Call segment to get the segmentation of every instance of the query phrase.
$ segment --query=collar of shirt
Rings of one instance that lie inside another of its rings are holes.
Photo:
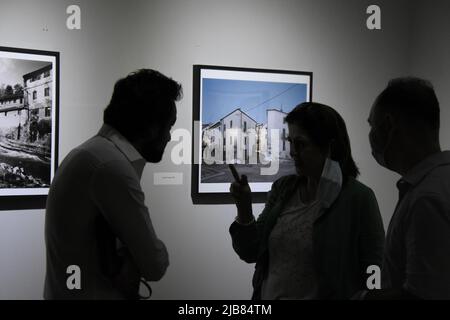
[[[402,177],[397,183],[397,187],[401,193],[405,193],[409,188],[417,185],[427,176],[430,171],[439,166],[450,164],[450,151],[443,151],[431,155],[419,163],[415,166]]]
[[[99,135],[109,140],[117,147],[119,151],[121,151],[130,162],[134,168],[139,178],[141,178],[146,161],[142,156],[130,142],[122,135],[115,129],[107,124],[103,124],[98,134]]]

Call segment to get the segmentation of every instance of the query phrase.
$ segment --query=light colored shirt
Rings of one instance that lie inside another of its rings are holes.
[[[262,284],[261,299],[266,300],[276,300],[280,299],[303,300],[318,299],[318,277],[314,264],[314,253],[313,238],[314,222],[332,205],[339,195],[342,187],[342,172],[339,165],[336,161],[327,158],[324,165],[317,192],[316,200],[309,204],[303,203],[298,189],[291,197],[280,214],[274,227],[271,232],[268,240],[269,258],[268,273]]]
[[[45,299],[118,299],[123,298],[121,294],[113,285],[110,278],[105,274],[110,258],[110,254],[115,252],[116,238],[127,247],[143,278],[150,281],[159,280],[164,274],[168,265],[168,255],[165,245],[157,237],[153,227],[140,183],[141,176],[146,162],[136,149],[115,129],[104,124],[98,134],[70,152],[58,168],[50,189],[47,201],[45,229],[47,256],[47,268],[44,293]],[[68,277],[67,268],[72,265],[78,266],[81,271],[81,290],[69,290],[66,284]]]
[[[398,204],[390,223],[387,235],[382,274],[382,288],[403,288],[420,298],[429,299],[450,299],[450,151],[445,151],[430,156],[412,169],[397,183],[400,195]]]
[[[318,295],[318,284],[317,277],[314,266],[313,249],[313,225],[318,215],[321,208],[318,201],[308,204],[304,204],[300,199],[298,192],[296,192],[280,215],[269,237],[269,261],[267,278],[263,282],[261,296],[263,300],[293,299],[297,300],[308,299],[316,299]]]

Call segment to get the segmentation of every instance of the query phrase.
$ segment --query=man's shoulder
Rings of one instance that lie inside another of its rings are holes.
[[[444,189],[450,186],[450,163],[446,163],[448,164],[443,164],[436,167],[429,172],[418,185],[418,189],[432,189],[434,188],[440,190]],[[450,191],[448,188],[447,191]]]
[[[128,171],[132,172],[132,168],[130,163],[121,151],[110,141],[102,136],[96,135],[70,151],[64,159],[58,169],[59,172],[78,171],[80,170],[93,172],[99,170],[114,172],[119,174],[127,173]]]
[[[403,219],[408,220],[413,219],[420,220],[420,216],[423,216],[430,220],[439,221],[443,218],[450,225],[450,165],[441,165],[432,170],[405,196],[406,200],[400,207],[402,212]]]
[[[444,203],[450,204],[450,164],[445,164],[436,167],[432,170],[413,188],[411,196],[412,200],[423,199],[430,199]]]
[[[74,154],[83,155],[88,158],[92,161],[98,166],[104,166],[110,163],[121,162],[126,163],[128,162],[126,158],[122,152],[108,139],[100,135],[96,135],[83,143],[73,150]]]

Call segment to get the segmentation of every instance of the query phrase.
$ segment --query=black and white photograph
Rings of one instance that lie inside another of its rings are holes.
[[[287,114],[300,103],[311,101],[312,73],[300,71],[286,71],[210,66],[195,66],[198,85],[198,103],[193,107],[198,109],[199,123],[201,127],[197,142],[200,146],[198,172],[194,173],[199,195],[204,194],[208,195],[226,193],[233,178],[227,164],[234,164],[238,172],[247,176],[251,189],[260,194],[269,191],[272,183],[282,176],[294,173],[295,169],[290,154],[290,148],[288,140],[288,127],[284,120]]]
[[[57,79],[55,71],[57,64],[57,54],[10,48],[0,48],[0,197],[17,196],[31,196],[46,195],[52,179],[56,163],[56,142],[57,136],[56,116],[57,108],[56,93]]]

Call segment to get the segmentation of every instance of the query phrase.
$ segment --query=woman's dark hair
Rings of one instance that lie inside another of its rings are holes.
[[[359,175],[359,171],[352,157],[350,142],[345,123],[342,117],[332,108],[323,104],[311,102],[305,102],[295,107],[285,118],[285,122],[292,125],[296,125],[305,130],[312,141],[314,143],[325,152],[331,147],[330,158],[338,162],[340,165],[344,179],[345,180],[349,177],[355,178]]]
[[[165,124],[175,117],[175,107],[174,102],[178,100],[182,93],[181,85],[157,71],[149,69],[141,69],[116,82],[111,100],[104,112],[104,123],[111,125],[127,138],[133,140],[139,137],[150,126],[157,124]]]

